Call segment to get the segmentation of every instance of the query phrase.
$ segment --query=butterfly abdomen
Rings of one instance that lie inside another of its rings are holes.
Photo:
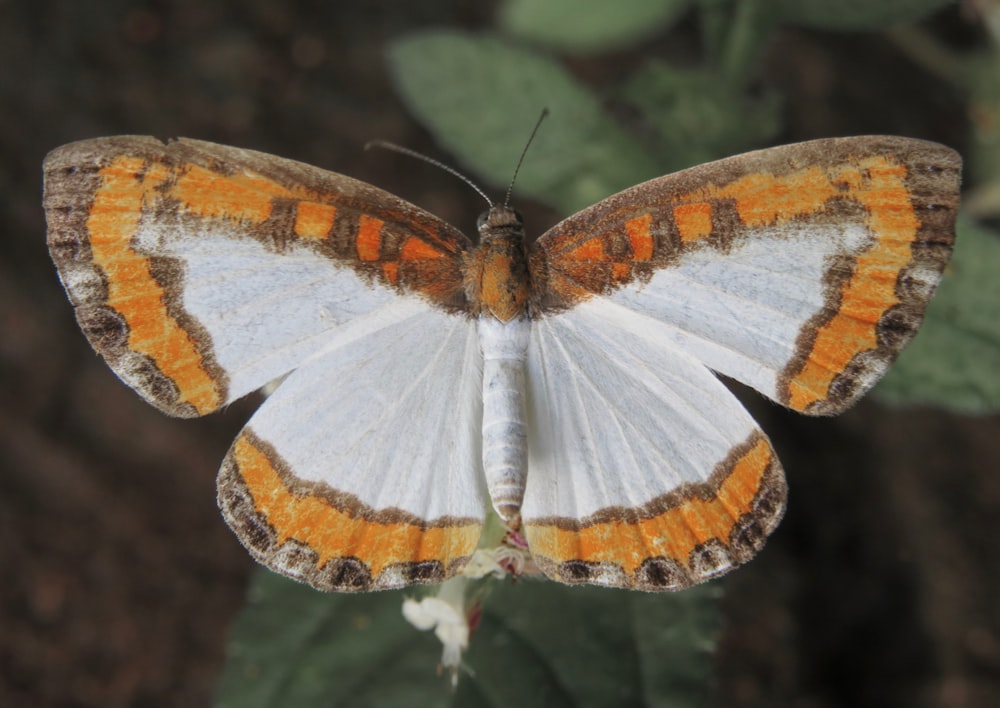
[[[530,323],[526,317],[520,317],[505,323],[488,314],[482,314],[478,321],[478,332],[483,355],[483,462],[487,485],[493,506],[500,517],[512,528],[517,529],[524,492],[527,470],[525,370]]]

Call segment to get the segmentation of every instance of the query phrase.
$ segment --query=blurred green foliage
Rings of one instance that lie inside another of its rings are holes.
[[[326,706],[433,707],[478,708],[482,706],[565,707],[636,705],[682,708],[704,704],[709,684],[712,654],[719,621],[717,606],[721,591],[714,582],[673,596],[564,586],[537,580],[491,584],[482,600],[482,616],[460,670],[457,689],[435,671],[442,649],[431,634],[419,632],[402,619],[402,599],[416,592],[384,592],[359,595],[327,595],[262,569],[254,578],[247,605],[231,634],[227,666],[218,691],[217,708],[272,708]]]
[[[923,327],[876,389],[881,399],[889,403],[941,405],[966,413],[988,413],[996,410],[1000,399],[1000,295],[1000,239],[997,234],[978,226],[969,218],[959,218],[957,246],[946,275],[928,308]]]

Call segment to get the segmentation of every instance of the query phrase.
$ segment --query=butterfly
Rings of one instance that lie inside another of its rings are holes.
[[[360,591],[439,582],[462,571],[477,547],[489,513],[525,543],[537,568],[556,581],[648,590],[676,590],[720,575],[752,558],[778,524],[785,507],[787,483],[769,439],[716,374],[741,381],[781,405],[809,415],[839,414],[871,387],[915,334],[952,250],[961,164],[959,154],[938,144],[893,136],[826,139],[751,152],[657,178],[600,201],[529,241],[517,211],[494,205],[480,218],[477,240],[402,199],[361,181],[272,155],[197,141],[124,136],[72,142],[48,154],[44,166],[48,247],[84,334],[118,376],[150,403],[171,416],[200,417],[285,376],[234,440],[218,475],[218,506],[237,537],[261,564],[323,590]]]

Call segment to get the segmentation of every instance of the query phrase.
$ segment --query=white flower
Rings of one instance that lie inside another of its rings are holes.
[[[483,532],[487,539],[472,555],[460,574],[442,583],[435,594],[418,599],[406,598],[403,603],[402,612],[405,619],[418,629],[424,631],[433,629],[443,648],[440,668],[451,671],[452,686],[457,685],[457,671],[461,662],[462,652],[468,648],[471,631],[478,624],[479,612],[478,598],[482,598],[485,578],[502,579],[508,577],[515,579],[523,575],[540,575],[539,570],[532,559],[526,542],[520,534],[503,527],[498,518],[491,533]],[[467,601],[467,594],[473,599],[470,607]]]
[[[453,686],[457,685],[457,669],[460,663],[462,651],[468,647],[470,628],[464,605],[465,578],[457,577],[442,583],[436,596],[430,596],[417,600],[410,598],[404,600],[402,610],[404,618],[418,629],[426,631],[432,629],[443,645],[441,667],[451,672]]]

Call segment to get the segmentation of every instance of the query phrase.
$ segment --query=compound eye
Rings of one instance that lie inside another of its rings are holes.
[[[478,216],[476,226],[478,232],[481,232],[487,224],[490,213],[489,210],[483,212]]]

